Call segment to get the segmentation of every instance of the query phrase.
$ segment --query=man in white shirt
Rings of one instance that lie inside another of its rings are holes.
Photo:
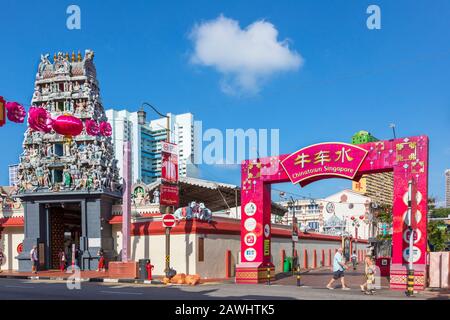
[[[38,255],[37,247],[35,244],[30,252],[30,259],[32,263],[32,272],[36,274],[37,274],[37,270],[39,262]]]
[[[347,267],[343,259],[343,254],[342,256],[343,249],[340,247],[336,253],[333,260],[333,276],[329,283],[328,283],[326,287],[331,290],[335,289],[333,288],[335,287],[331,287],[335,280],[341,279],[342,289],[343,290],[349,290],[349,288],[345,285],[344,274],[344,270],[348,268]]]

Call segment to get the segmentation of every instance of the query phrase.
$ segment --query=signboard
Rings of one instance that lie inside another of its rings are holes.
[[[88,238],[88,243],[89,247],[101,247],[101,238]]]
[[[304,186],[314,181],[326,178],[339,177],[353,180],[368,153],[368,151],[358,146],[344,143],[320,143],[299,150],[286,157],[281,163],[288,176],[292,183]]]
[[[160,187],[160,203],[161,205],[172,206],[177,206],[179,202],[179,192],[178,187],[177,185],[173,185],[161,184]]]
[[[255,230],[257,223],[255,219],[253,218],[247,218],[244,223],[244,226],[246,230],[250,232]]]
[[[255,204],[252,202],[250,202],[245,205],[244,212],[249,216],[253,216],[256,212],[257,208]]]
[[[247,233],[244,237],[244,241],[246,245],[250,247],[255,245],[257,238],[256,234],[251,232],[249,233]]]
[[[352,190],[359,193],[364,194],[367,192],[367,179],[366,177],[362,177],[359,181],[353,181],[352,184]]]
[[[162,218],[162,222],[164,227],[169,228],[174,226],[176,221],[176,219],[174,215],[170,214],[165,214]]]
[[[6,115],[5,104],[5,100],[0,95],[0,127],[4,125],[6,121]]]
[[[270,254],[270,241],[269,239],[265,239],[264,242],[264,256],[269,256]]]
[[[163,181],[171,183],[178,183],[178,148],[175,144],[167,142],[161,142],[161,177]]]
[[[298,235],[297,234],[293,234],[292,237],[292,241],[294,242],[298,242]]]
[[[257,253],[255,249],[253,248],[247,248],[244,252],[244,257],[245,257],[247,261],[254,261],[256,259]]]

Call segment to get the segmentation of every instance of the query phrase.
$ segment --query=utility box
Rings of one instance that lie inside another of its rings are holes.
[[[384,277],[390,276],[390,269],[391,261],[391,257],[377,257],[375,263],[378,268],[379,268],[380,272],[380,276],[386,276]]]

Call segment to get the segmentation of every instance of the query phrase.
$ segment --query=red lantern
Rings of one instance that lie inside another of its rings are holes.
[[[28,113],[28,122],[29,126],[32,130],[47,133],[51,132],[53,120],[50,115],[47,111],[46,109],[39,107],[31,107]]]
[[[79,118],[69,115],[61,115],[55,119],[52,125],[54,131],[58,133],[67,137],[71,137],[79,135],[82,132],[83,128],[83,123]]]
[[[26,115],[25,109],[23,106],[16,102],[7,102],[6,105],[7,114],[7,118],[11,121],[17,123],[23,123]]]
[[[365,216],[363,215],[362,214],[359,218],[360,220],[364,220]]]
[[[88,119],[86,120],[85,121],[85,126],[87,134],[91,135],[92,136],[96,136],[100,133],[100,129],[99,126],[95,120]]]
[[[4,119],[6,118],[5,113],[5,101],[1,95],[0,98],[0,127],[4,125],[6,120]]]

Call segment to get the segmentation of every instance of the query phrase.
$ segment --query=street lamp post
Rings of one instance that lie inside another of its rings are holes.
[[[295,254],[295,246],[296,242],[294,239],[296,236],[298,241],[297,221],[295,213],[296,208],[295,207],[296,203],[296,199],[295,201],[291,195],[290,199],[289,204],[288,204],[292,213],[292,272],[293,276],[297,267],[298,262],[298,258]]]
[[[149,103],[147,102],[143,102],[141,106],[141,108],[138,112],[138,120],[140,125],[146,124],[145,123],[146,112],[144,110],[144,106],[148,106],[149,107],[158,114],[158,115],[167,119],[166,126],[166,141],[170,143],[170,116],[166,115],[165,115],[160,112],[153,106]]]
[[[392,128],[393,132],[394,139],[396,139],[395,125],[396,124],[392,123],[388,126],[391,128]]]
[[[171,143],[170,128],[170,116],[165,115],[160,112],[153,106],[149,103],[143,101],[141,108],[138,112],[138,120],[140,125],[144,125],[146,121],[146,113],[144,110],[144,106],[148,106],[156,113],[160,116],[166,118],[167,122],[166,123],[166,142]],[[166,227],[165,234],[165,240],[166,244],[165,247],[165,269],[164,271],[167,277],[170,277],[170,227]],[[174,212],[170,207],[166,207],[166,214]]]

